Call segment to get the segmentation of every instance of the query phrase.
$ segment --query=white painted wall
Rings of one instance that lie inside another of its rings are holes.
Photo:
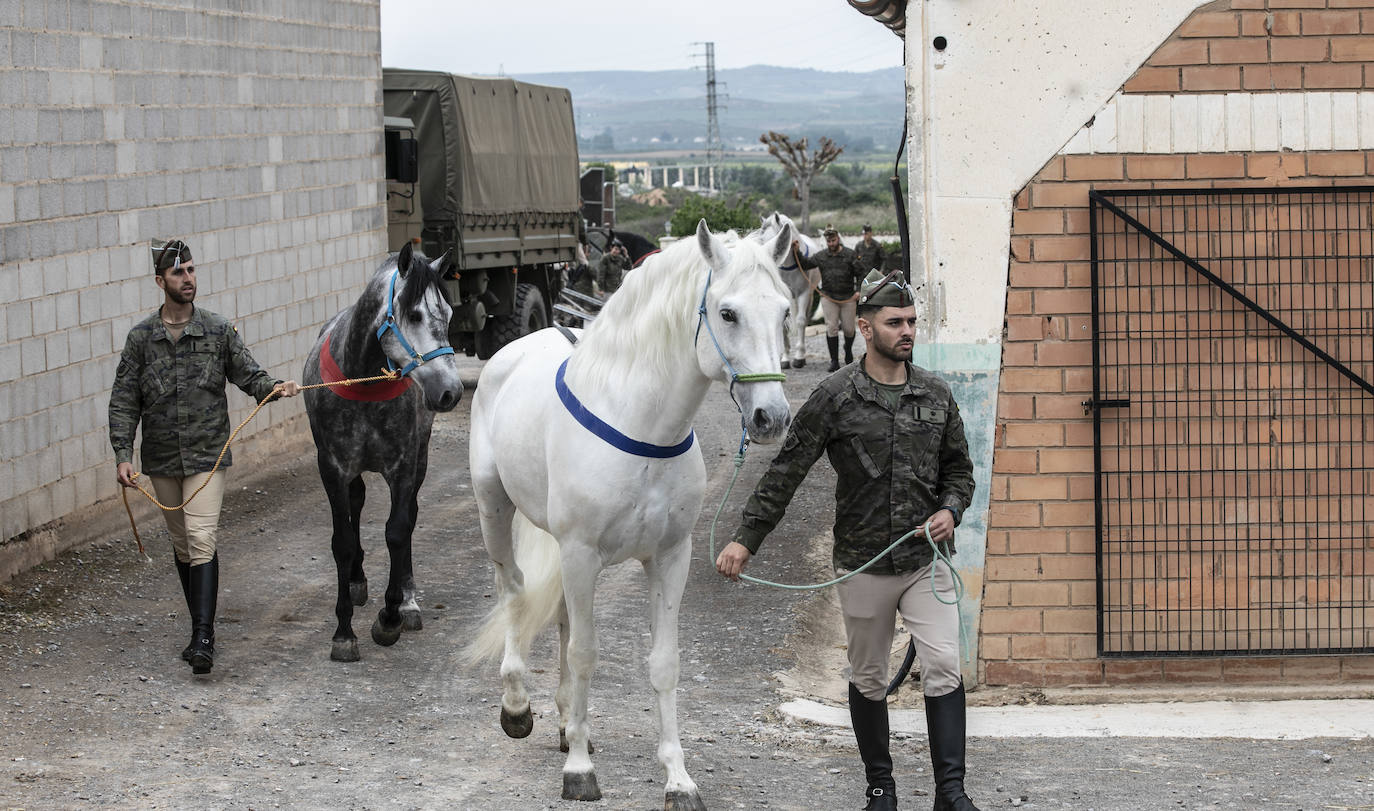
[[[927,337],[935,343],[997,344],[1004,312],[1012,198],[1110,99],[1160,44],[1201,4],[1203,0],[1099,0],[1090,4],[1078,0],[928,0],[908,5],[906,30],[913,278],[927,283]],[[931,43],[938,35],[948,39],[944,52],[937,52]]]

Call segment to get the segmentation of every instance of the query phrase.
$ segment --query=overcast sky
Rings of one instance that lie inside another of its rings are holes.
[[[882,24],[856,11],[843,0],[522,0],[499,2],[482,0],[381,0],[382,58],[385,66],[487,75],[599,70],[672,70],[704,65],[701,42],[714,41],[717,70],[761,64],[835,71],[866,71],[902,65],[902,41]]]

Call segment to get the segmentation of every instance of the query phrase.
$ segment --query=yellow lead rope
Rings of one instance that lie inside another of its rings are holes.
[[[206,487],[220,467],[223,459],[236,436],[256,415],[265,405],[280,394],[280,389],[274,388],[234,430],[224,444],[210,473],[198,488],[180,504],[175,506],[164,505],[155,496],[136,483],[140,475],[136,470],[131,477],[135,489],[165,513],[182,509]],[[394,381],[400,376],[397,372],[384,370],[380,375],[364,378],[353,378],[337,381],[298,386],[298,391],[302,391],[333,386],[347,386],[382,381]],[[139,551],[145,558],[150,560],[144,549],[128,499],[129,488],[123,486],[121,490],[124,504]]]

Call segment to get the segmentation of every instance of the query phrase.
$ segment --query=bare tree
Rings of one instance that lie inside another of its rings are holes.
[[[796,194],[801,204],[800,225],[803,232],[809,232],[809,202],[811,182],[815,176],[819,174],[843,152],[844,147],[838,146],[829,138],[822,136],[819,140],[819,147],[815,152],[808,154],[808,140],[804,138],[794,142],[787,135],[774,131],[770,131],[760,137],[760,142],[766,145],[769,153],[779,160],[792,180]]]

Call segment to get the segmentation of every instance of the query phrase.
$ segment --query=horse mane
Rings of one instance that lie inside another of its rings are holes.
[[[404,278],[398,303],[402,310],[407,310],[419,304],[428,290],[432,288],[443,298],[444,294],[442,286],[442,274],[430,268],[430,260],[417,250],[412,255],[411,267]]]
[[[693,354],[698,311],[709,268],[694,236],[681,239],[648,259],[640,267],[626,274],[620,288],[611,296],[581,338],[569,363],[568,373],[580,384],[603,390],[616,388],[633,365],[642,375],[646,369],[654,375],[671,370],[684,352]],[[716,269],[711,284],[730,286],[743,270],[750,270],[759,262],[772,269],[772,263],[763,245],[739,238],[733,230],[717,235],[731,252],[732,259],[727,267]],[[768,275],[781,295],[788,295],[775,270]],[[740,258],[740,251],[750,252],[747,258]]]

